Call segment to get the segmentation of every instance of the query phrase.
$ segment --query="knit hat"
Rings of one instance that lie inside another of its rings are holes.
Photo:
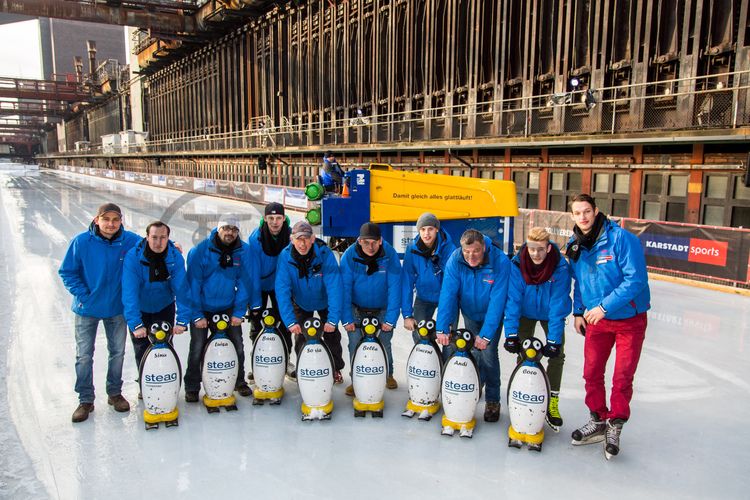
[[[440,228],[440,222],[437,217],[433,213],[425,212],[418,218],[416,226],[417,230],[419,230],[423,227],[427,226],[434,227],[439,230]]]
[[[372,239],[377,240],[381,239],[381,231],[378,225],[370,222],[366,222],[361,226],[359,236],[360,239]]]
[[[112,212],[117,214],[118,216],[122,217],[122,212],[119,206],[113,203],[108,203],[101,205],[98,209],[97,213],[97,217],[104,215],[105,213]]]
[[[264,214],[265,216],[272,215],[285,215],[284,207],[281,203],[273,202],[266,205]]]
[[[217,224],[217,230],[227,226],[237,228],[239,231],[240,227],[239,221],[237,217],[232,215],[223,215],[219,220]]]
[[[292,228],[291,234],[292,238],[296,239],[300,237],[313,237],[313,231],[312,227],[308,222],[304,221],[297,221]]]

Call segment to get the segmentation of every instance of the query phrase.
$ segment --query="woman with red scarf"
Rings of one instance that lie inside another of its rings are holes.
[[[511,273],[504,321],[506,336],[504,347],[508,352],[519,354],[523,340],[533,337],[536,324],[539,320],[547,338],[547,342],[543,350],[544,355],[549,358],[547,370],[551,392],[546,421],[554,431],[558,432],[563,423],[559,410],[559,394],[564,362],[564,334],[565,318],[571,313],[572,303],[570,296],[571,284],[571,273],[566,259],[562,258],[558,247],[550,241],[550,235],[544,228],[534,227],[529,232],[526,242],[512,260]]]

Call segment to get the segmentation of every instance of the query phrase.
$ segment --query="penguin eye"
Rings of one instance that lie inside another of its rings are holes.
[[[426,322],[425,320],[421,320],[417,325],[418,328],[422,328],[422,327],[426,326]]]
[[[532,342],[533,348],[538,351],[541,350],[542,346],[541,341],[534,339]]]
[[[527,339],[523,341],[522,348],[524,349],[528,349],[531,345],[531,340]]]
[[[212,319],[214,323],[218,323],[221,319],[221,316],[217,314],[215,315],[214,315]]]
[[[464,331],[462,334],[463,339],[467,341],[471,340],[471,333],[468,331]]]
[[[170,329],[170,324],[167,322],[163,322],[161,325],[161,327],[164,332],[168,332]]]
[[[150,331],[153,335],[154,334],[158,331],[159,327],[159,325],[157,324],[153,324],[150,329]]]
[[[229,322],[229,316],[225,314],[223,314],[221,318],[226,322]]]
[[[378,327],[379,325],[379,320],[376,318],[372,318],[370,321],[370,322],[373,326]]]
[[[303,325],[305,329],[311,328],[310,327],[312,323],[310,320],[306,320],[308,321],[305,321],[304,325]]]
[[[313,325],[316,329],[319,328],[320,328],[321,324],[320,320],[316,318],[317,319],[313,320]]]
[[[363,327],[371,323],[369,318],[364,318],[362,321],[362,325]]]
[[[270,311],[266,309],[262,313],[262,317],[264,318],[270,314]]]
[[[429,330],[431,330],[435,328],[435,322],[431,320],[427,320],[429,321],[426,321],[424,326]]]

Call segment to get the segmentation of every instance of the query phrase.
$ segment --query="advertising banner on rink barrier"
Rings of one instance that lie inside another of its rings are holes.
[[[629,219],[622,219],[622,227],[639,237],[645,253],[647,265],[652,268],[686,273],[694,275],[740,283],[748,283],[748,261],[750,250],[750,230],[730,228]]]

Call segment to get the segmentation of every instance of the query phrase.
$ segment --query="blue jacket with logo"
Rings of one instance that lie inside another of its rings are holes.
[[[447,264],[439,301],[436,329],[439,333],[448,332],[459,311],[471,320],[484,323],[478,335],[490,341],[494,339],[496,332],[502,323],[507,296],[511,262],[499,247],[494,246],[489,238],[484,236],[485,252],[483,262],[475,268],[470,267],[463,256],[462,249],[458,248],[454,251]]]
[[[259,261],[260,285],[260,290],[265,292],[272,291],[275,285],[275,275],[279,256],[271,256],[266,254],[263,250],[260,238],[262,233],[260,228],[256,228],[251,234],[249,238],[248,243],[253,253]]]
[[[416,287],[416,296],[427,302],[438,304],[445,269],[448,261],[456,247],[449,235],[445,231],[438,231],[435,255],[437,259],[436,264],[428,257],[421,254],[416,245],[418,238],[408,246],[404,254],[402,273],[402,314],[405,319],[413,316],[414,291]]]
[[[70,244],[59,270],[64,286],[73,296],[72,311],[82,316],[101,318],[109,318],[123,313],[122,292],[122,273],[125,254],[142,239],[137,235],[123,228],[112,240],[108,240],[97,234],[95,225],[92,221],[89,230],[75,237]]]
[[[193,322],[204,318],[204,311],[215,312],[230,310],[233,317],[243,317],[249,305],[252,309],[261,307],[260,290],[253,280],[257,283],[258,269],[258,262],[247,243],[240,241],[240,246],[233,251],[233,266],[229,268],[222,268],[219,263],[221,252],[213,241],[217,231],[215,228],[207,238],[189,251],[187,261],[187,282],[190,289],[190,308]]]
[[[647,311],[650,307],[650,293],[644,253],[639,240],[636,236],[621,228],[609,219],[604,226],[604,230],[590,250],[581,247],[579,259],[570,263],[575,281],[574,288],[574,314],[582,314],[587,310],[595,308],[601,304],[606,311],[605,318],[613,320],[626,319]],[[572,237],[568,244],[569,246],[576,240]]]
[[[352,306],[357,306],[368,309],[385,309],[384,321],[394,327],[397,323],[401,306],[401,264],[398,254],[389,243],[383,241],[382,246],[384,255],[378,259],[378,271],[371,275],[367,276],[367,265],[353,260],[358,257],[355,244],[346,250],[341,259],[341,267],[343,287],[343,301],[342,324],[349,324],[354,322]]]
[[[143,326],[141,312],[157,313],[176,301],[176,323],[183,326],[188,326],[191,318],[189,290],[186,283],[185,261],[182,255],[170,240],[166,252],[165,262],[170,276],[167,280],[158,282],[149,282],[149,263],[144,254],[147,243],[146,239],[142,239],[140,243],[126,254],[124,263],[122,285],[122,298],[124,306],[124,315],[131,332]]]
[[[341,276],[338,263],[330,248],[320,239],[316,238],[310,251],[315,253],[306,276],[300,278],[297,263],[292,256],[292,243],[280,252],[276,270],[276,300],[278,300],[281,317],[287,328],[297,323],[297,319],[294,313],[294,303],[306,311],[317,311],[328,308],[328,322],[336,326],[341,316]]]
[[[522,275],[520,267],[520,256],[527,251],[525,243],[510,263],[512,263],[505,314],[504,328],[506,336],[518,333],[519,323],[521,317],[537,320],[548,321],[548,341],[557,344],[562,343],[565,323],[565,319],[571,312],[572,302],[570,297],[571,285],[571,275],[570,268],[565,258],[561,255],[557,266],[549,280],[543,283],[536,285],[526,283]],[[560,253],[558,247],[552,242],[552,252]]]
[[[327,245],[317,237],[310,251],[315,253],[306,276],[301,278],[295,259],[291,256],[292,243],[279,254],[275,280],[276,295],[282,319],[287,328],[297,323],[294,311],[295,302],[304,311],[316,311],[328,308],[328,322],[336,326],[341,316],[341,299],[342,295],[341,278],[339,266],[333,253]]]

